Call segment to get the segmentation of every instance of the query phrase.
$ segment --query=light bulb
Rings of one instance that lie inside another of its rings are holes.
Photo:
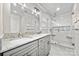
[[[60,9],[61,8],[57,8],[56,11],[59,11]]]

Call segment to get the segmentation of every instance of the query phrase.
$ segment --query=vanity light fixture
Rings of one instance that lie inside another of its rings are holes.
[[[21,5],[22,9],[27,8],[28,8],[25,3]]]
[[[32,10],[32,14],[35,14],[36,11],[34,10]]]
[[[37,16],[39,13],[40,15],[40,10],[36,7],[35,6],[33,11],[32,9],[32,14],[35,14]]]

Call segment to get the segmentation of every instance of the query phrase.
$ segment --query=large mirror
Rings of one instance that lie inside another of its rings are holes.
[[[18,37],[16,38],[23,37],[24,37],[35,34],[40,32],[40,17],[39,19],[40,15],[34,14],[32,14],[32,9],[26,8],[21,5],[25,5],[23,4],[15,3],[16,4],[11,3],[11,4],[5,4],[4,9],[5,13],[4,11],[4,38],[14,38]],[[24,4],[26,5],[28,4]],[[7,7],[5,6],[7,5]],[[35,7],[34,6],[34,8],[35,8]]]

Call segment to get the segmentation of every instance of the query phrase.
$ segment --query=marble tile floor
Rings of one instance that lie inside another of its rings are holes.
[[[74,56],[74,49],[69,48],[56,44],[51,44],[51,48],[49,56]]]

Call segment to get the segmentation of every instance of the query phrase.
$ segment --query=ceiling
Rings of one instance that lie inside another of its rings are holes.
[[[73,7],[73,3],[41,3],[40,5],[48,11],[46,12],[48,12],[53,15],[56,13],[58,15],[63,14],[69,12],[71,12]],[[55,10],[58,8],[60,8],[60,10],[58,11]]]
[[[39,4],[44,11],[45,9],[45,13],[46,12],[51,16],[53,20],[51,21],[54,21],[62,25],[71,25],[72,15],[71,14],[73,7],[74,4],[72,3],[41,3]],[[57,9],[57,8],[59,8],[58,12]]]

